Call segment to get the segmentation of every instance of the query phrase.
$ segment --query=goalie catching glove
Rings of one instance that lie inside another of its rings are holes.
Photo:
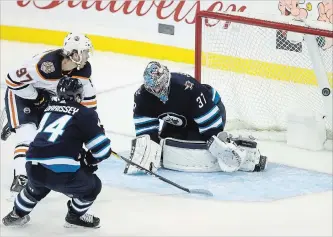
[[[134,139],[132,141],[131,153],[129,159],[133,162],[153,172],[156,172],[159,167],[160,169],[161,155],[161,150],[162,152],[161,146],[157,143],[151,140],[149,135],[145,134]],[[137,168],[129,164],[127,164],[124,170],[125,175],[126,174],[135,174],[140,172],[141,171]]]
[[[216,157],[220,167],[222,171],[227,172],[233,172],[238,170],[243,171],[261,171],[265,169],[267,165],[267,157],[261,156],[259,151],[257,147],[257,143],[252,137],[248,138],[244,138],[240,137],[234,138],[225,132],[220,132],[217,136],[213,136],[207,143],[208,149],[213,156]]]
[[[212,136],[207,143],[208,150],[217,160],[220,167],[223,172],[233,172],[239,170],[241,165],[245,159],[246,154],[244,150],[242,149],[238,149],[236,145],[232,142],[228,142],[224,141],[224,139],[225,133],[219,133],[218,136]]]
[[[248,138],[244,138],[240,136],[236,138],[229,137],[228,140],[233,142],[240,148],[245,150],[246,152],[245,160],[243,162],[240,168],[241,171],[261,171],[267,168],[267,157],[261,155],[257,146],[257,142],[256,142],[254,137],[250,136]]]

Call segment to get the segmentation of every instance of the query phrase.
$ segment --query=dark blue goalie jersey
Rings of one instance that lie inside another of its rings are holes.
[[[74,102],[70,102],[65,104],[61,103],[55,103],[50,105],[46,108],[38,129],[38,133],[34,140],[30,145],[26,156],[28,161],[39,163],[45,167],[55,172],[76,172],[80,167],[80,163],[77,159],[84,143],[88,150],[91,150],[92,153],[97,162],[109,157],[111,153],[110,139],[105,136],[104,130],[99,124],[98,116],[96,112],[84,106]]]
[[[171,73],[170,91],[167,103],[161,102],[158,98],[147,91],[143,85],[137,90],[134,96],[134,123],[137,136],[144,134],[149,134],[154,141],[158,135],[160,120],[186,130],[196,131],[201,135],[201,140],[208,140],[212,135],[216,135],[224,129],[226,119],[225,114],[225,109],[218,92],[209,85],[201,84],[189,75],[181,73]]]

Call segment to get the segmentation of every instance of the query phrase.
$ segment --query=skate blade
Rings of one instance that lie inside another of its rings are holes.
[[[71,224],[67,222],[65,222],[64,227],[67,228],[76,228],[91,229],[97,229],[101,227],[100,225],[93,227],[88,227],[82,226]]]
[[[23,219],[20,221],[9,223],[11,222],[6,222],[2,221],[3,225],[7,227],[14,227],[12,228],[18,227],[22,227],[26,225],[26,224],[30,222],[30,217],[29,215],[27,216]]]
[[[13,224],[5,224],[3,223],[4,226],[11,228],[22,228],[26,227],[26,226],[28,222],[23,222],[25,223]]]

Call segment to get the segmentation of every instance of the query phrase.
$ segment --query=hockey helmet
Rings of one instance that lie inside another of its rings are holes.
[[[70,33],[65,37],[62,51],[63,49],[63,54],[69,57],[72,61],[78,65],[78,69],[80,69],[81,64],[86,62],[91,55],[91,54],[93,50],[92,42],[90,40],[86,35],[77,33]],[[73,52],[77,52],[79,58],[77,59],[73,58]]]
[[[168,100],[168,98],[170,87],[170,73],[167,67],[162,65],[158,62],[152,61],[147,66],[144,71],[144,86],[146,90],[157,97],[164,103]]]
[[[75,101],[79,103],[82,101],[83,97],[83,85],[80,80],[66,76],[63,76],[59,81],[57,87],[57,96],[60,101],[64,100],[67,101]]]

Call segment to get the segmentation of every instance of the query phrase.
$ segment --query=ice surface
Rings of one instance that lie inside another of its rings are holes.
[[[9,228],[2,225],[0,231],[1,236],[142,236],[227,236],[332,236],[332,151],[310,152],[305,150],[289,147],[285,143],[264,141],[259,144],[261,152],[269,157],[270,161],[274,162],[265,173],[251,174],[247,173],[227,174],[186,174],[168,171],[163,171],[159,173],[189,188],[207,188],[216,193],[215,197],[206,199],[185,194],[150,176],[125,177],[121,172],[122,164],[118,159],[110,160],[101,165],[98,173],[104,183],[103,190],[90,210],[101,218],[102,227],[96,230],[78,229],[66,229],[62,227],[66,211],[67,197],[53,192],[48,197],[41,201],[31,214],[32,220],[28,225],[22,228]],[[93,66],[93,80],[96,88],[100,93],[98,97],[98,111],[112,141],[112,147],[116,152],[129,151],[131,137],[134,133],[134,127],[132,123],[132,104],[133,94],[139,85],[142,75],[142,70],[151,59],[133,57],[108,53],[95,52],[92,62]],[[7,71],[25,59],[50,47],[42,45],[32,45],[1,41],[1,83],[3,84]],[[10,184],[12,180],[12,154],[14,147],[13,136],[5,142],[1,141],[1,218],[12,209],[12,202],[8,201]],[[166,62],[171,71],[182,71],[193,75],[193,66]],[[4,89],[1,89],[1,108],[3,108]]]

